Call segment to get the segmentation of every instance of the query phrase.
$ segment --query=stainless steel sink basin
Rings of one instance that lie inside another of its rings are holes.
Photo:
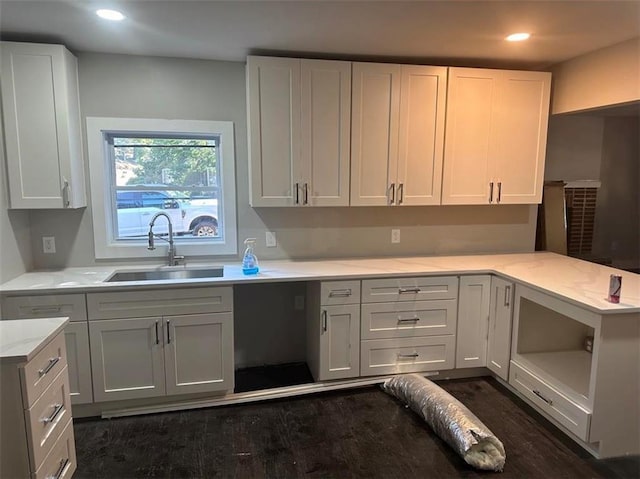
[[[222,267],[200,268],[190,268],[159,270],[133,271],[117,271],[105,280],[105,282],[127,282],[138,281],[171,280],[207,278],[223,277],[223,267]]]

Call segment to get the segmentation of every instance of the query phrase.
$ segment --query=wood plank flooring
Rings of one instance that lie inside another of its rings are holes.
[[[74,424],[78,463],[75,478],[152,478],[156,477],[249,478],[324,478],[328,477],[381,478],[476,478],[494,474],[473,470],[408,409],[375,386],[285,400],[107,420],[82,420]],[[507,456],[505,469],[499,478],[640,478],[640,458],[631,458],[597,461],[559,433],[548,423],[493,379],[478,378],[469,380],[444,381],[438,383],[473,411],[505,445]]]

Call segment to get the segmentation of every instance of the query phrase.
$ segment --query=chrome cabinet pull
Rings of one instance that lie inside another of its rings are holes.
[[[399,358],[397,359],[414,359],[418,357],[419,357],[419,353],[405,354],[398,353],[397,357]]]
[[[167,344],[169,344],[171,343],[170,326],[170,320],[168,320],[166,321],[167,331]]]
[[[552,405],[552,400],[546,398],[537,390],[532,390],[532,392],[542,400],[547,403],[547,404]]]
[[[391,193],[390,204],[394,204],[395,200],[395,183],[391,183],[391,184],[389,189]]]
[[[41,377],[45,375],[60,361],[61,357],[57,357],[53,358],[50,358],[48,363],[42,370],[41,368],[38,372],[40,378]]]
[[[498,182],[498,190],[497,203],[500,203],[501,199],[501,188],[502,182]]]
[[[411,322],[414,323],[420,321],[420,318],[398,318],[398,323],[407,323]]]
[[[490,182],[490,190],[489,203],[492,203],[493,199],[494,183],[495,182]]]
[[[64,408],[63,404],[54,404],[54,409],[52,413],[49,417],[43,418],[40,421],[46,424],[53,422],[55,419]]]
[[[399,205],[403,203],[404,191],[404,187],[403,183],[400,183],[398,187],[398,198],[399,196],[398,203]]]
[[[61,478],[64,471],[69,463],[69,458],[65,458],[60,461],[60,464],[56,472],[53,476],[46,476],[46,478],[44,479],[59,479]]]
[[[322,329],[324,333],[325,331],[326,333],[328,324],[327,323],[327,310],[323,310],[322,313]]]
[[[299,204],[299,183],[295,183],[295,203],[296,205]]]
[[[158,321],[155,321],[155,331],[156,341],[156,345],[159,344],[159,340]]]
[[[69,181],[65,178],[63,178],[63,187],[62,191],[63,199],[63,207],[67,209],[70,205],[70,186]]]
[[[510,305],[510,297],[511,287],[510,285],[505,287],[505,292],[504,305],[505,307],[509,307]]]
[[[308,183],[305,182],[304,184],[303,191],[303,204],[306,205],[308,204]]]
[[[399,294],[414,293],[418,293],[422,290],[418,287],[414,287],[410,288],[399,288],[398,291]]]
[[[38,307],[32,307],[31,310],[32,313],[54,313],[61,312],[61,306],[40,306]]]
[[[350,289],[343,289],[339,290],[331,290],[329,293],[329,297],[348,297],[352,295],[352,290]]]

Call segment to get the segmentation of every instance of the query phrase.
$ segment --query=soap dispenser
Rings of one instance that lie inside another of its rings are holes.
[[[256,240],[255,238],[248,238],[243,242],[246,246],[243,257],[242,264],[242,270],[243,274],[248,275],[252,275],[257,274],[259,270],[257,257],[254,252],[254,247]]]

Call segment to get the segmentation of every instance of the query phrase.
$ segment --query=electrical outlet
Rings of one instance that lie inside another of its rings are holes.
[[[56,252],[55,243],[55,237],[51,236],[46,236],[48,237],[42,237],[43,248],[43,252],[47,254],[52,254]]]
[[[294,309],[297,310],[304,310],[304,304],[305,300],[304,296],[295,296],[294,299]]]
[[[394,243],[400,243],[400,229],[392,229],[391,234],[391,242]]]
[[[275,232],[268,231],[265,233],[266,247],[276,247],[277,245],[276,235]]]

